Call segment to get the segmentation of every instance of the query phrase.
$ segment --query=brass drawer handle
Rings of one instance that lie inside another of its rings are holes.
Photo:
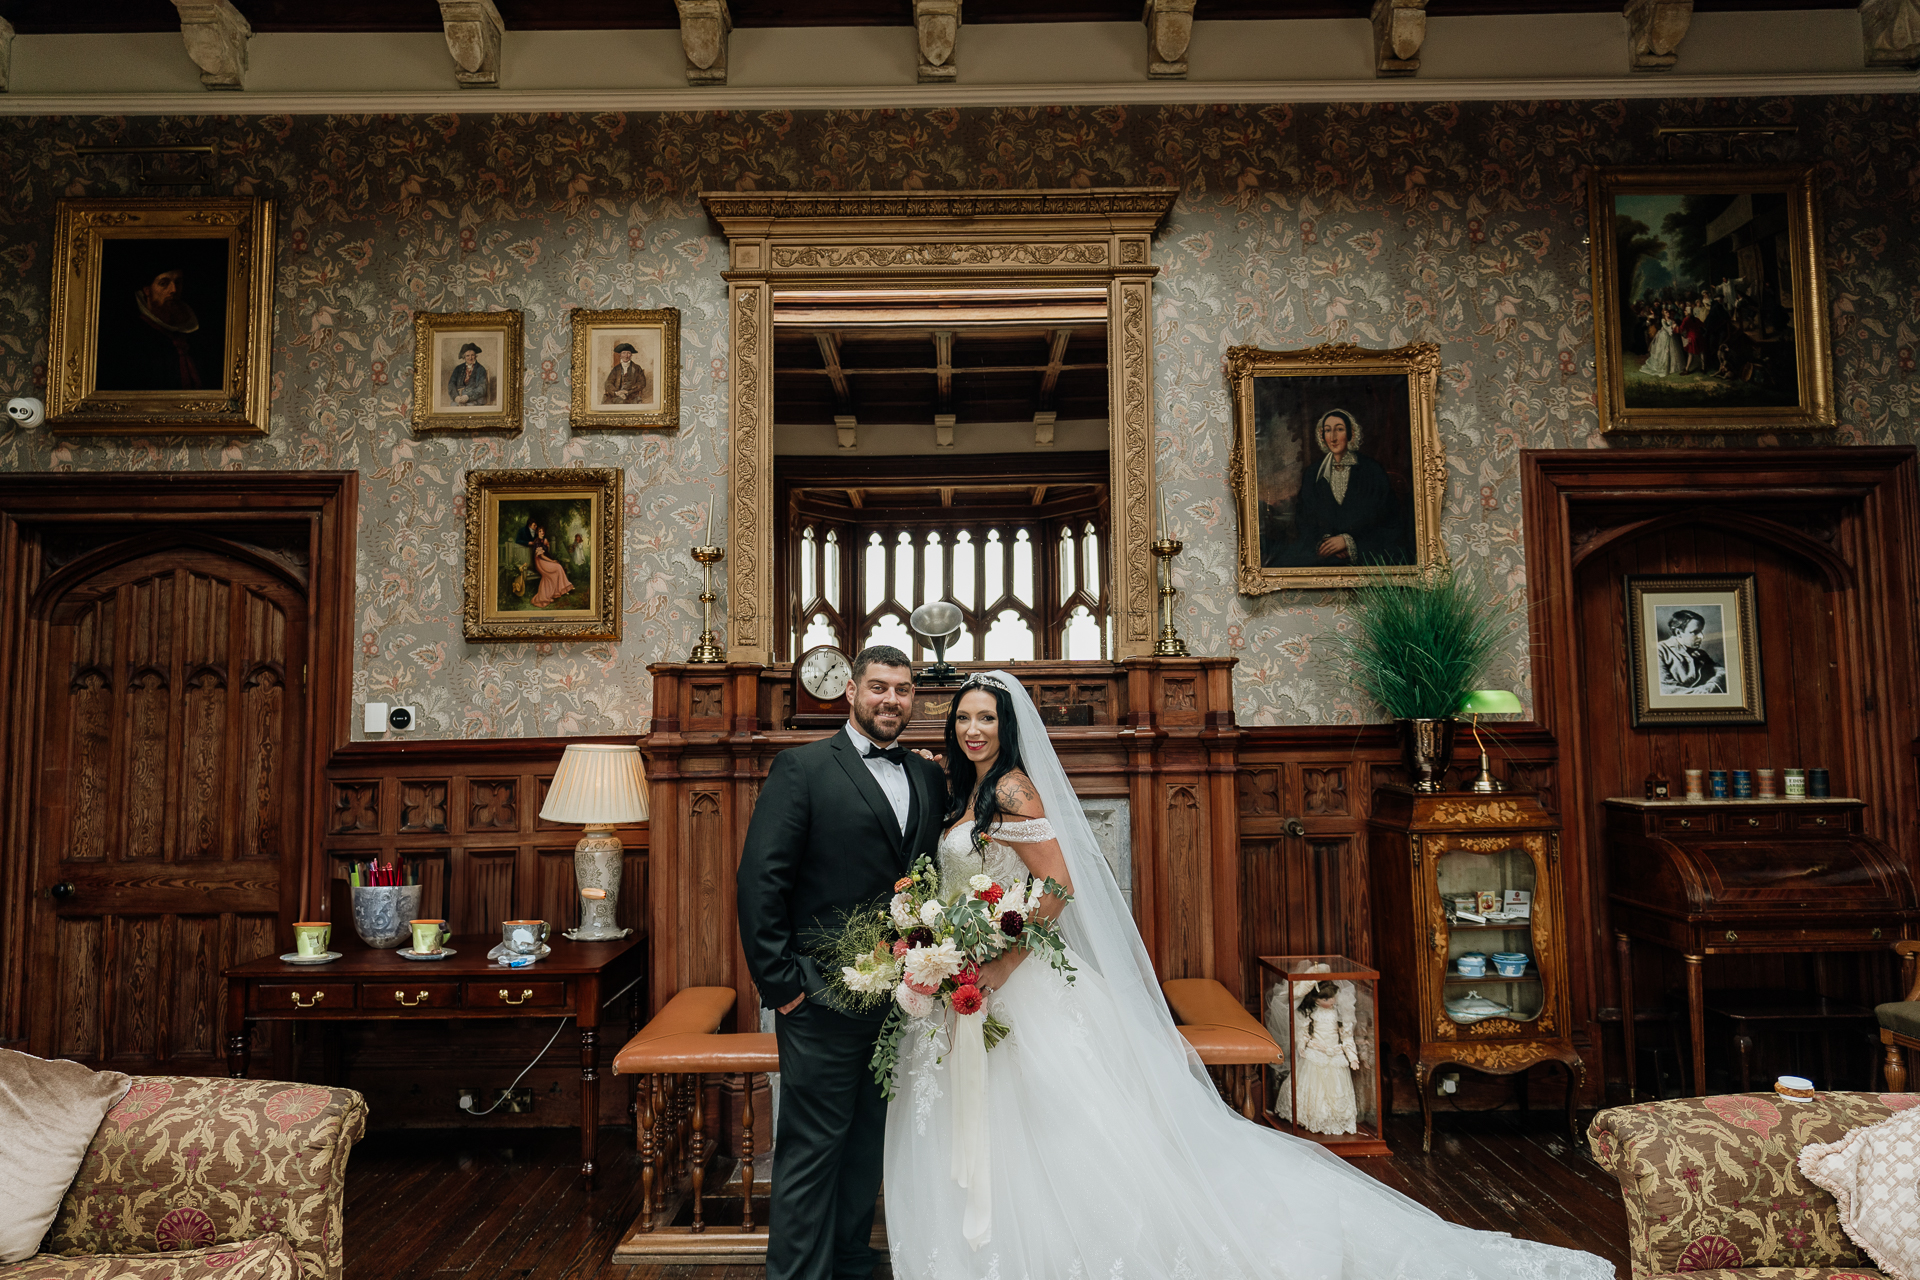
[[[1738,933],[1729,929],[1725,934],[1725,940],[1730,943],[1734,943],[1738,941]]]
[[[523,989],[518,999],[511,997],[508,989],[503,988],[498,990],[498,997],[504,1003],[511,1005],[518,1005],[523,1003],[533,995],[532,989]]]
[[[1679,826],[1683,828],[1690,828],[1691,824],[1690,819],[1683,818],[1679,820]]]
[[[297,1009],[306,1009],[314,1007],[324,1000],[325,991],[316,991],[309,1002],[303,1003],[298,992],[293,992],[291,996],[293,1007]]]
[[[1750,817],[1746,820],[1750,826],[1756,827],[1760,825],[1760,820],[1756,817]]]
[[[408,1001],[402,991],[395,991],[396,1002],[403,1007],[417,1007],[429,997],[429,992],[421,990],[413,1001]]]
[[[1871,938],[1874,940],[1880,940],[1883,935],[1883,929],[1876,927],[1871,932]]]
[[[1823,826],[1827,824],[1827,818],[1823,816],[1818,816],[1813,819],[1814,825]]]

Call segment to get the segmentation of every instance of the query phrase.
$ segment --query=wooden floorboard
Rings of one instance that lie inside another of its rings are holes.
[[[736,1266],[623,1266],[610,1262],[611,1251],[639,1211],[639,1166],[629,1132],[609,1128],[601,1131],[597,1185],[589,1191],[578,1176],[578,1135],[572,1130],[374,1133],[354,1149],[347,1175],[344,1280],[764,1280],[763,1268]],[[1418,1116],[1395,1116],[1386,1128],[1392,1155],[1352,1162],[1359,1168],[1455,1222],[1597,1253],[1628,1275],[1625,1212],[1615,1183],[1570,1136],[1560,1112],[1441,1112],[1436,1114],[1433,1153],[1421,1154]]]

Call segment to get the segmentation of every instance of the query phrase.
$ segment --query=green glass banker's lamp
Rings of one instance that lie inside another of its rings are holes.
[[[1473,690],[1468,693],[1455,715],[1471,715],[1474,735],[1480,754],[1480,774],[1470,785],[1469,790],[1476,793],[1489,793],[1504,790],[1504,785],[1491,775],[1488,756],[1478,728],[1478,716],[1497,714],[1515,714],[1523,711],[1523,707],[1516,694],[1505,690]]]

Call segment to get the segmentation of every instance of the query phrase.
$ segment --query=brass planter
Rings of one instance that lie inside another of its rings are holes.
[[[1417,792],[1430,793],[1444,790],[1442,779],[1451,760],[1455,733],[1458,722],[1452,718],[1396,719],[1404,762],[1412,788]]]

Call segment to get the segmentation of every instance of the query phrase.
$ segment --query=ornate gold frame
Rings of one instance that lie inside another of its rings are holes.
[[[469,471],[466,476],[466,551],[463,575],[463,632],[469,641],[619,640],[621,632],[621,532],[624,515],[622,470],[617,468],[553,468]],[[497,508],[502,499],[588,496],[596,503],[593,536],[594,549],[592,605],[586,610],[514,621],[487,608],[483,584],[493,584],[498,572]]]
[[[680,311],[675,308],[643,310],[572,311],[571,316],[571,430],[599,428],[678,427],[680,407]],[[655,412],[599,409],[590,404],[591,382],[591,333],[598,328],[658,329],[661,335],[660,380],[660,408]]]
[[[522,312],[503,311],[461,313],[414,313],[414,372],[412,429],[418,431],[446,430],[472,432],[517,433],[522,429],[522,400],[525,378],[525,348]],[[436,412],[434,408],[433,338],[448,330],[499,330],[502,335],[502,369],[489,372],[500,384],[499,411],[490,413]]]
[[[1356,587],[1374,581],[1415,582],[1445,570],[1449,561],[1440,530],[1448,474],[1444,450],[1437,430],[1436,391],[1440,362],[1438,346],[1422,342],[1384,351],[1367,350],[1353,344],[1331,343],[1304,350],[1270,351],[1236,345],[1227,352],[1226,372],[1233,399],[1235,426],[1227,476],[1238,519],[1238,590],[1252,596],[1280,590]],[[1262,566],[1257,482],[1253,472],[1255,452],[1254,381],[1261,377],[1307,377],[1335,375],[1402,375],[1407,383],[1414,492],[1414,563],[1403,567],[1326,569],[1317,567],[1270,568]]]
[[[193,198],[61,200],[56,207],[49,343],[48,414],[51,429],[67,434],[132,434],[139,433],[257,435],[268,432],[273,226],[271,202],[246,196]],[[230,243],[221,388],[190,391],[101,391],[96,388],[104,242],[111,239],[209,239],[224,238]]]
[[[774,544],[772,300],[775,289],[965,284],[1004,287],[1100,283],[1108,290],[1112,562],[1118,657],[1149,654],[1154,642],[1153,562],[1150,554],[1153,482],[1150,301],[1152,236],[1171,208],[1178,190],[1158,187],[1073,190],[819,193],[708,193],[702,200],[729,240],[730,460],[727,610],[730,661],[769,663],[774,651]]]
[[[1837,425],[1826,287],[1821,262],[1821,215],[1813,168],[1805,166],[1757,167],[1733,165],[1596,168],[1589,177],[1589,211],[1596,360],[1596,403],[1601,429],[1607,432],[1697,432],[1805,430],[1830,429]],[[1681,194],[1699,192],[1784,194],[1788,209],[1795,342],[1800,395],[1796,406],[1712,409],[1626,407],[1617,284],[1617,246],[1614,234],[1614,198],[1621,194]]]

